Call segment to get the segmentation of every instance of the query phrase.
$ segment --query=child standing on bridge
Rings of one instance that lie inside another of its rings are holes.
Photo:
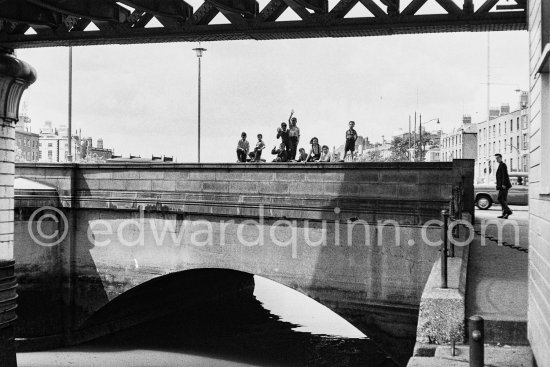
[[[289,142],[290,146],[288,148],[289,154],[289,160],[295,160],[296,154],[298,147],[300,135],[300,130],[297,126],[297,118],[293,117],[294,111],[292,109],[289,119]]]
[[[290,150],[290,134],[289,136],[290,130],[287,129],[287,125],[285,122],[281,122],[281,127],[277,128],[277,134],[276,138],[279,139],[280,137],[282,142],[285,146],[285,148],[287,152],[287,160]]]
[[[355,130],[354,129],[355,122],[353,121],[349,121],[349,128],[346,132],[346,140],[345,144],[343,161],[345,161],[347,154],[349,150],[351,157],[352,162],[353,160],[355,147],[355,143],[357,139],[357,134]]]

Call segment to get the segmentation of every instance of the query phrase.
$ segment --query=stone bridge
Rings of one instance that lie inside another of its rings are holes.
[[[409,338],[413,345],[420,297],[439,250],[426,242],[438,241],[441,235],[438,225],[425,226],[426,222],[440,218],[440,210],[448,207],[454,186],[463,186],[465,209],[473,214],[473,160],[456,160],[452,162],[425,163],[263,164],[17,164],[15,174],[15,258],[19,289],[19,319],[16,335],[29,345],[34,341],[42,345],[80,342],[158,315],[170,309],[171,303],[188,302],[194,308],[193,299],[249,289],[255,274],[295,289],[329,307],[368,335],[373,336],[391,353],[394,338]],[[134,301],[145,294],[149,297],[148,307]],[[175,294],[171,299],[157,297],[162,293]],[[118,301],[125,304],[124,309],[115,307]]]

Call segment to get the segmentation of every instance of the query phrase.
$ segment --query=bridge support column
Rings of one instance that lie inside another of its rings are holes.
[[[16,295],[16,280],[14,274],[14,187],[15,157],[15,125],[18,120],[19,103],[24,90],[36,80],[36,72],[31,66],[15,57],[12,50],[0,49],[0,366],[7,367],[13,367],[17,364],[15,355],[14,334],[14,322],[16,318],[15,310],[17,306]]]

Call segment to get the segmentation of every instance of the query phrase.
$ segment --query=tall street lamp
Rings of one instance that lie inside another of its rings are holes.
[[[72,104],[72,46],[69,46],[69,69],[68,100],[68,137],[67,135],[68,143],[68,148],[66,160],[69,162],[72,162]]]
[[[420,155],[419,160],[422,161],[424,160],[423,154],[424,149],[424,145],[422,141],[422,115],[420,114],[419,134],[419,153]],[[438,125],[440,123],[439,118],[434,118],[424,122],[424,125],[426,125],[431,122],[436,120]]]
[[[204,48],[200,47],[192,49],[196,52],[196,53],[198,60],[198,163],[200,163],[200,138],[201,134],[200,132],[201,112],[201,60],[203,53],[203,52],[208,51]]]

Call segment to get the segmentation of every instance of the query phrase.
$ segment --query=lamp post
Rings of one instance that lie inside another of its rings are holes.
[[[68,81],[69,79],[68,88],[68,137],[67,135],[68,143],[68,150],[66,158],[68,162],[72,162],[72,46],[69,46],[69,74]]]
[[[198,60],[198,159],[198,163],[200,163],[200,139],[201,133],[200,133],[201,111],[201,60],[203,53],[207,50],[204,48],[200,47],[192,49],[196,52],[196,53]]]
[[[419,161],[424,161],[423,152],[423,145],[424,145],[422,141],[422,120],[421,115],[420,113],[419,120],[419,152],[420,154]],[[424,126],[425,125],[433,121],[437,120],[437,124],[439,124],[440,123],[439,118],[434,118],[424,122]]]

